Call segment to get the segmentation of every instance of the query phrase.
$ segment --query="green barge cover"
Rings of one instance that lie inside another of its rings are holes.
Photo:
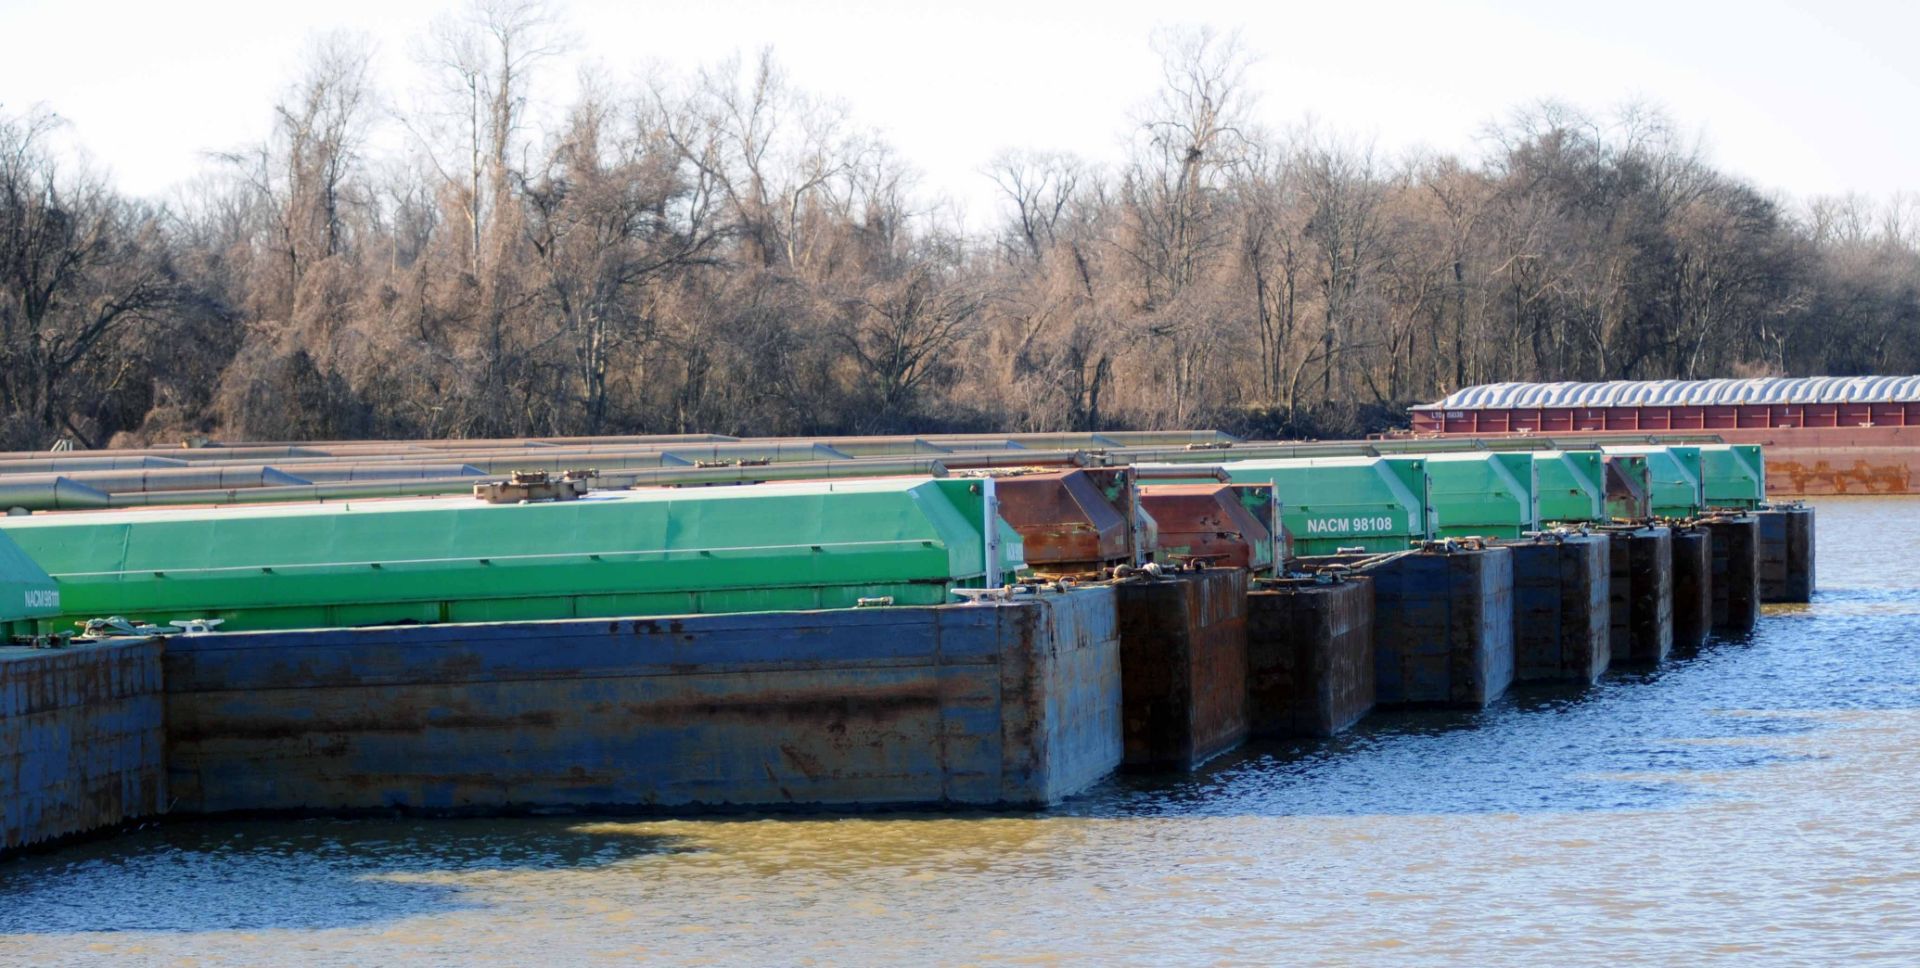
[[[34,635],[40,620],[49,619],[60,614],[61,594],[54,580],[12,540],[0,532],[0,637],[0,645],[5,645],[13,635]]]
[[[1446,537],[1474,536],[1516,539],[1526,532],[1539,530],[1541,518],[1535,460],[1530,452],[1463,452],[1424,454],[1429,486],[1429,500],[1438,522],[1437,536]]]
[[[1609,455],[1645,456],[1652,481],[1652,513],[1658,517],[1685,518],[1697,515],[1707,501],[1702,482],[1702,447],[1686,445],[1662,445],[1658,446],[1603,446],[1602,453]]]
[[[1531,452],[1538,480],[1540,517],[1543,523],[1584,523],[1605,521],[1607,516],[1605,459],[1598,450],[1547,450]]]
[[[162,623],[191,618],[222,618],[224,630],[344,627],[406,623],[471,622],[851,607],[863,598],[889,598],[899,606],[951,602],[954,587],[982,586],[985,566],[983,481],[953,479],[898,478],[594,493],[573,501],[493,505],[466,498],[387,500],[333,504],[51,514],[0,519],[0,530],[57,582],[57,625],[112,614]],[[996,515],[1002,583],[1024,568],[1021,538]]]
[[[1232,461],[1218,464],[1236,484],[1276,484],[1284,524],[1291,538],[1294,554],[1304,556],[1330,554],[1342,548],[1360,548],[1370,552],[1406,550],[1411,543],[1433,535],[1436,524],[1428,496],[1426,459],[1401,457],[1322,457]],[[1204,483],[1210,479],[1195,478],[1192,483]],[[1150,465],[1177,468],[1178,464]]]
[[[1536,529],[1546,522],[1585,522],[1602,520],[1605,512],[1605,475],[1602,455],[1597,451],[1489,451],[1481,439],[1432,439],[1371,441],[1327,445],[1330,457],[1334,448],[1373,449],[1386,456],[1425,459],[1432,484],[1430,498],[1438,520],[1437,535],[1517,537],[1520,531]]]
[[[1751,510],[1766,502],[1764,460],[1761,445],[1719,444],[1705,444],[1698,447],[1701,455],[1704,495],[1706,507]]]

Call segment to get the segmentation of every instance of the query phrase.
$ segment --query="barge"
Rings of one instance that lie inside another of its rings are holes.
[[[1532,681],[1590,682],[1614,662],[1660,662],[1672,647],[1677,529],[1689,535],[1700,622],[1737,635],[1755,620],[1758,597],[1812,594],[1812,512],[1766,504],[1766,468],[1745,445],[1569,437],[1248,444],[1210,432],[1160,434],[491,443],[480,446],[274,444],[228,448],[228,457],[135,455],[121,468],[160,490],[98,491],[114,501],[205,506],[17,514],[0,521],[0,615],[14,643],[0,650],[0,759],[9,793],[0,853],[163,813],[464,813],[1049,807],[1118,769],[1193,770],[1252,736],[1329,736],[1380,705],[1483,706]],[[446,470],[513,463],[517,446],[546,469],[605,455],[612,465],[569,477],[505,481]],[[0,458],[22,475],[79,473],[51,454]],[[309,485],[289,485],[261,460],[313,461]],[[289,487],[366,488],[281,504]],[[116,617],[89,640],[67,644],[74,623]]]

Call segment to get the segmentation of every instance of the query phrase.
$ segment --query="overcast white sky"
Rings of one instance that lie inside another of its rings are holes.
[[[858,122],[880,130],[923,175],[923,190],[960,200],[974,220],[995,202],[980,168],[1002,147],[1046,148],[1111,160],[1127,130],[1126,113],[1150,94],[1158,79],[1148,37],[1157,25],[1203,23],[1234,30],[1263,58],[1251,75],[1262,121],[1279,128],[1313,115],[1320,124],[1396,151],[1417,146],[1472,153],[1477,132],[1518,105],[1551,97],[1600,110],[1635,96],[1661,105],[1683,126],[1701,134],[1717,163],[1764,188],[1796,194],[1920,191],[1920,4],[1886,2],[1640,2],[1277,2],[1082,0],[678,1],[571,0],[564,8],[578,41],[577,60],[596,62],[613,77],[634,77],[650,62],[684,69],[771,44],[798,87],[848,102]],[[0,109],[13,113],[42,102],[72,122],[69,135],[129,192],[159,195],[205,166],[204,152],[257,140],[268,129],[270,103],[293,75],[309,34],[336,27],[366,32],[379,44],[381,79],[397,102],[412,79],[411,39],[457,0],[335,0],[300,4],[257,0],[0,0]],[[572,66],[555,66],[543,80],[556,100],[571,89]]]

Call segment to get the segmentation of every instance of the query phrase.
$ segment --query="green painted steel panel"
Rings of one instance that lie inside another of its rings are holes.
[[[1761,445],[1709,444],[1700,447],[1706,507],[1752,509],[1766,502],[1764,460]]]
[[[1537,477],[1540,518],[1543,523],[1583,523],[1604,521],[1606,517],[1604,456],[1596,450],[1558,451],[1531,451]]]
[[[1412,542],[1427,536],[1433,524],[1424,459],[1401,457],[1327,457],[1234,461],[1217,464],[1238,484],[1273,484],[1278,487],[1283,519],[1297,556],[1328,554],[1342,548],[1361,548],[1369,552],[1405,550]],[[1157,465],[1178,468],[1180,464]]]
[[[1652,479],[1652,513],[1658,517],[1683,518],[1697,515],[1706,502],[1701,480],[1701,446],[1664,445],[1660,446],[1603,446],[1602,453],[1645,456]]]
[[[1424,454],[1430,484],[1429,499],[1437,517],[1438,536],[1516,538],[1526,532],[1539,530],[1541,517],[1537,496],[1539,491],[1534,459],[1529,452],[1465,452]]]
[[[10,538],[0,532],[0,630],[8,636],[15,634],[31,634],[36,620],[50,618],[59,614],[61,602],[60,592],[53,578]],[[6,644],[5,638],[0,636],[0,645]]]
[[[116,614],[156,621],[217,616],[234,630],[452,621],[483,621],[848,607],[863,597],[890,596],[900,605],[949,602],[951,588],[981,584],[984,566],[982,481],[898,478],[596,493],[576,501],[498,505],[457,498],[289,506],[59,514],[5,519],[0,528],[59,583],[63,621]],[[998,519],[1004,580],[1025,565],[1019,536]]]

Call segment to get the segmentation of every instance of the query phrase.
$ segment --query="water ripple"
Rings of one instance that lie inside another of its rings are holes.
[[[1336,963],[1617,965],[1622,962],[1911,962],[1920,945],[1920,538],[1920,500],[1833,500],[1820,502],[1821,592],[1814,606],[1770,607],[1761,628],[1653,671],[1611,676],[1592,689],[1521,691],[1484,712],[1386,714],[1331,742],[1255,744],[1184,779],[1115,778],[1050,813],[1012,816],[867,816],[675,821],[339,821],[173,824],[0,866],[0,963],[272,963],[613,964],[1182,963]]]

